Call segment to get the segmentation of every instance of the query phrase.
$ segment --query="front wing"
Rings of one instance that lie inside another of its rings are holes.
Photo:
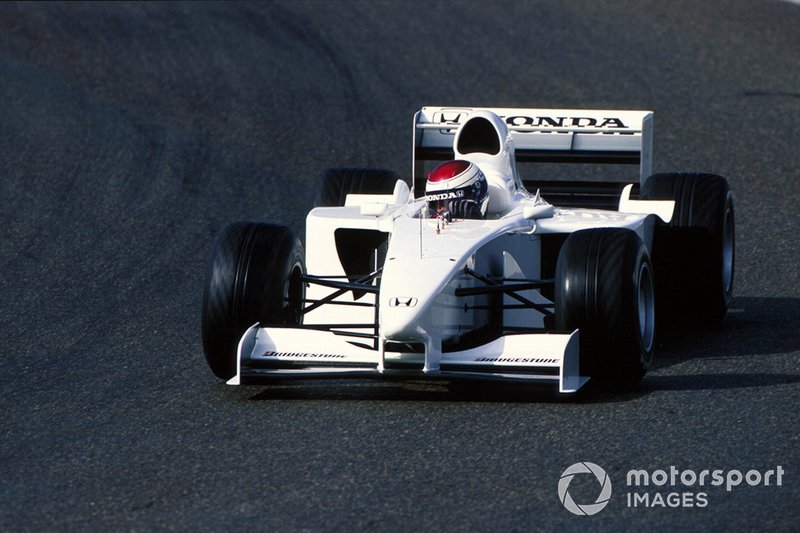
[[[412,362],[414,354],[404,354],[373,349],[347,341],[343,337],[332,332],[299,327],[261,327],[257,323],[246,331],[238,346],[236,375],[227,382],[232,385],[262,383],[269,380],[288,378],[343,377],[395,377],[408,378],[509,380],[558,385],[559,393],[573,393],[587,382],[589,378],[579,375],[579,332],[563,333],[532,333],[505,335],[483,345],[461,351],[417,354],[425,361]]]

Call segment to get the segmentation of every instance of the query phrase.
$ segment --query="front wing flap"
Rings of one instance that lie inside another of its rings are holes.
[[[557,384],[561,393],[575,392],[589,380],[579,374],[579,332],[563,333],[530,333],[506,335],[480,346],[462,351],[446,352],[439,354],[424,354],[424,358],[437,357],[439,365],[423,365],[400,368],[386,363],[399,355],[372,349],[347,341],[346,337],[330,332],[297,327],[261,327],[257,324],[247,330],[239,344],[237,358],[237,374],[227,382],[232,385],[261,383],[276,378],[345,377],[399,377],[410,378],[507,380]]]

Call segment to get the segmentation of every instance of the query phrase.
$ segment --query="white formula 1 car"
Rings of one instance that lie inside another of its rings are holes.
[[[212,372],[232,385],[258,383],[274,379],[320,377],[378,377],[511,380],[549,384],[564,394],[579,390],[589,379],[618,388],[638,383],[652,362],[657,325],[669,317],[689,317],[692,321],[717,322],[725,316],[733,288],[734,219],[732,194],[725,178],[709,174],[652,174],[652,112],[425,107],[414,116],[413,171],[408,183],[387,170],[332,169],[321,174],[315,208],[306,216],[306,250],[288,227],[248,222],[231,224],[217,238],[208,265],[203,303],[202,333],[205,356]],[[452,158],[478,165],[488,184],[488,208],[477,220],[432,216],[424,195],[425,167]],[[518,162],[638,163],[639,183],[524,181],[518,171]]]

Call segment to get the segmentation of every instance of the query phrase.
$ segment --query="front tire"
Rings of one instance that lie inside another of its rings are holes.
[[[300,278],[305,271],[302,246],[291,230],[287,227],[261,223],[239,222],[230,225],[217,237],[207,267],[202,313],[202,338],[205,357],[213,373],[220,378],[229,379],[235,375],[238,343],[245,331],[256,322],[263,324],[300,324],[304,286]]]
[[[651,365],[655,343],[655,294],[652,269],[646,246],[632,230],[613,228],[598,228],[578,231],[570,235],[560,251],[556,268],[555,289],[556,328],[563,331],[580,329],[581,373],[604,385],[625,389],[638,383]]]

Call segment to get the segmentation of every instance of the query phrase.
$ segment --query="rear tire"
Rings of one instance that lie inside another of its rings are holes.
[[[649,200],[675,200],[675,209],[669,225],[661,224],[656,228],[652,254],[656,274],[660,316],[672,323],[697,323],[712,325],[722,320],[726,314],[733,292],[734,258],[735,244],[733,196],[726,179],[712,174],[656,174],[648,178],[643,188],[642,197]]]
[[[396,183],[399,178],[393,171],[378,169],[344,168],[332,168],[321,172],[317,182],[317,190],[314,202],[314,207],[331,207],[344,206],[348,194],[392,194]]]
[[[304,286],[299,276],[305,272],[302,245],[288,227],[261,223],[239,222],[230,225],[217,237],[207,266],[202,314],[202,337],[204,353],[208,364],[214,374],[223,379],[228,379],[235,375],[238,343],[245,331],[256,322],[263,324],[300,324]]]
[[[598,228],[578,231],[570,235],[562,247],[557,262],[555,282],[555,312],[556,328],[565,331],[580,329],[581,373],[590,376],[596,383],[621,388],[633,386],[641,380],[652,362],[655,340],[655,294],[652,270],[646,247],[632,230],[613,228]]]

